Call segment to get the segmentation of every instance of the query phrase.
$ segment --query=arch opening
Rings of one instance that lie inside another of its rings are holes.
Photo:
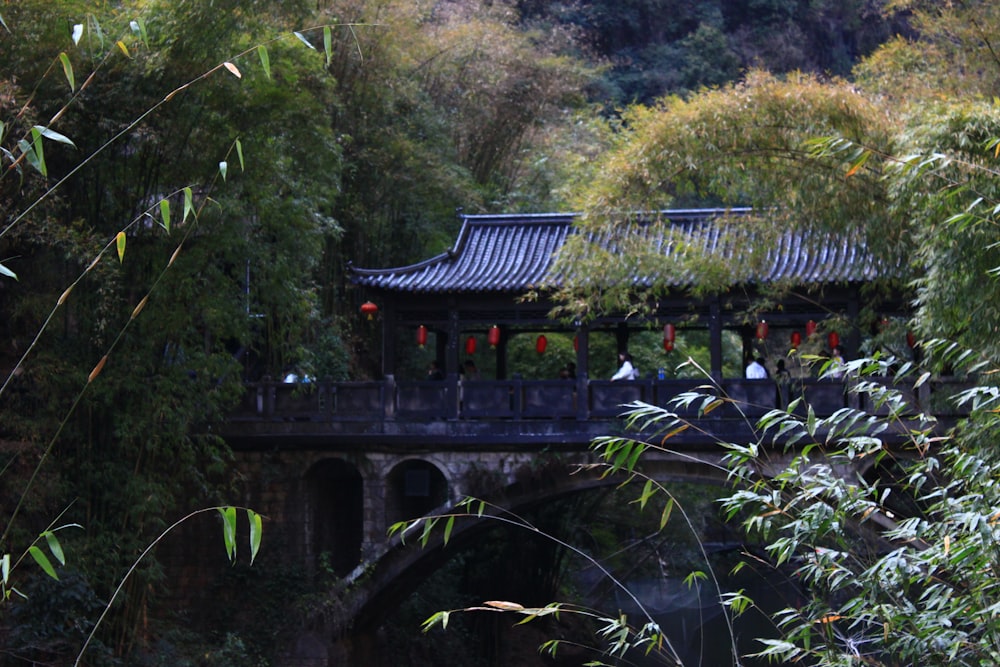
[[[319,568],[328,567],[341,576],[350,572],[361,560],[363,533],[363,478],[355,466],[342,459],[328,459],[318,463],[311,468],[306,477],[307,497],[307,525],[309,565]]]
[[[397,464],[389,473],[386,486],[386,517],[389,524],[413,519],[425,515],[446,502],[448,498],[448,482],[444,475],[433,463],[420,459],[410,459]]]

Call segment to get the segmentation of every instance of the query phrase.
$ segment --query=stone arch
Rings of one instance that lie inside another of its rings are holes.
[[[393,467],[386,476],[385,497],[385,507],[387,523],[391,524],[416,518],[431,512],[449,500],[449,482],[445,475],[437,465],[424,459],[412,458],[401,461]]]
[[[318,566],[321,559],[329,559],[329,566],[339,575],[347,575],[361,560],[364,527],[363,478],[356,466],[344,459],[333,458],[317,461],[306,474],[306,526],[307,566]]]
[[[384,551],[371,561],[364,574],[364,579],[354,590],[355,595],[344,618],[360,634],[374,630],[384,619],[386,614],[393,609],[415,589],[417,584],[439,568],[450,558],[497,524],[486,518],[478,520],[459,521],[454,524],[448,549],[441,549],[443,542],[441,526],[433,532],[427,546],[415,546],[415,540],[393,540]],[[526,483],[522,480],[515,480],[499,491],[493,500],[502,510],[519,514],[531,507],[570,495],[620,485],[625,479],[624,475],[602,475],[598,468],[571,475],[552,475]],[[680,482],[724,487],[727,483],[725,471],[716,461],[718,457],[704,461],[691,457],[683,459],[659,459],[653,454],[645,467],[650,476],[661,482]],[[391,503],[392,488],[398,480],[398,474],[405,461],[392,468],[387,479],[386,498],[387,508]],[[409,459],[430,466],[429,462],[419,459]],[[439,506],[434,506],[429,511],[443,511]],[[407,520],[396,516],[391,522]]]

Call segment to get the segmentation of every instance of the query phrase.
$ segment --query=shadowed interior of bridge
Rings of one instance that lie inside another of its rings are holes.
[[[423,522],[405,534],[405,538],[395,537],[386,543],[383,552],[347,577],[343,582],[352,589],[348,616],[353,618],[350,628],[330,628],[336,634],[349,630],[355,633],[371,632],[431,573],[439,568],[485,531],[495,528],[498,521],[529,511],[540,504],[554,501],[570,495],[620,485],[629,478],[622,473],[608,474],[604,465],[579,466],[571,464],[560,468],[553,468],[538,476],[515,483],[488,500],[481,517],[475,515],[480,505],[476,502],[457,508],[449,504],[436,508],[435,514],[442,516],[454,513],[462,516],[456,520],[446,544],[444,538],[444,523],[440,521],[423,547],[420,542]],[[650,459],[641,467],[643,475],[668,486],[672,483],[696,483],[723,487],[726,483],[726,472],[719,460],[655,460]],[[642,484],[641,479],[630,483]]]

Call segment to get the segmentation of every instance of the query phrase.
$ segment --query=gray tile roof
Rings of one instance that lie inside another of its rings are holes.
[[[573,224],[577,214],[463,215],[463,225],[454,247],[447,252],[410,266],[382,269],[351,268],[351,278],[356,284],[385,290],[412,293],[521,293],[540,286],[561,285],[564,277],[553,273],[553,258],[570,234],[578,233]],[[822,283],[867,282],[896,272],[890,268],[881,266],[867,251],[863,242],[856,239],[804,232],[784,232],[778,235],[764,260],[747,269],[737,282],[758,283],[789,281],[799,284]],[[694,209],[661,212],[670,224],[653,228],[641,241],[645,247],[666,255],[686,246],[694,246],[722,258],[735,257],[740,251],[732,237],[722,233],[719,217],[749,215],[749,209]],[[691,285],[692,276],[681,273],[662,280],[672,287]],[[632,280],[638,284],[653,282],[658,276],[637,274]]]

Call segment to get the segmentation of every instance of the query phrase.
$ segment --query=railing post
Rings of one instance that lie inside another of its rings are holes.
[[[454,420],[458,418],[458,414],[460,387],[460,376],[457,374],[449,374],[446,378],[447,385],[445,389],[446,400],[445,419]]]
[[[589,378],[584,374],[580,374],[575,380],[576,384],[574,400],[576,404],[576,415],[578,420],[585,421],[589,418],[589,406],[590,402],[589,391]]]
[[[392,421],[395,417],[396,395],[396,386],[394,374],[386,374],[382,384],[380,400],[381,408],[381,413],[383,421]]]
[[[269,380],[264,384],[265,392],[265,398],[264,405],[265,415],[270,417],[274,415],[276,411],[275,409],[276,403],[276,382]]]

